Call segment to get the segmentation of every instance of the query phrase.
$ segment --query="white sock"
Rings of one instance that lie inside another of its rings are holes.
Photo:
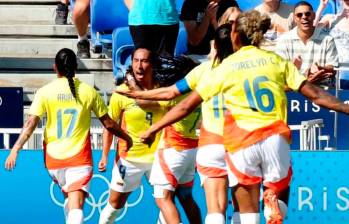
[[[167,224],[165,219],[161,211],[160,210],[158,219],[157,224]]]
[[[68,216],[66,224],[82,224],[83,222],[83,213],[82,209],[71,209],[68,214]]]
[[[78,41],[87,40],[88,40],[88,37],[87,32],[85,35],[79,36],[78,37]]]
[[[64,210],[65,221],[67,222],[68,218],[69,210],[68,203],[68,199],[65,199],[64,204],[63,210]]]
[[[112,224],[120,213],[122,212],[122,209],[116,209],[111,206],[109,202],[108,202],[106,206],[103,209],[100,215],[99,222],[99,224]]]
[[[240,213],[240,216],[241,224],[260,224],[260,214],[258,213]]]
[[[206,216],[205,220],[205,224],[225,224],[225,218],[223,214],[219,213],[208,213]]]
[[[241,224],[240,215],[240,213],[238,212],[234,212],[233,215],[232,219],[231,222],[232,220],[231,224]]]

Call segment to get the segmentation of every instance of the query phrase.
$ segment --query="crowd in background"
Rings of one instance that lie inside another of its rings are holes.
[[[119,137],[108,203],[101,213],[99,224],[110,224],[120,215],[130,193],[140,185],[142,176],[147,176],[154,187],[154,198],[160,210],[159,219],[161,223],[180,223],[181,218],[174,202],[174,196],[179,199],[191,223],[202,223],[200,211],[191,194],[196,168],[205,191],[207,211],[205,223],[224,224],[227,205],[227,188],[231,187],[234,209],[233,223],[260,224],[259,207],[261,184],[263,189],[264,215],[268,224],[282,224],[287,210],[292,170],[289,147],[291,135],[287,122],[287,98],[285,92],[291,90],[298,91],[319,106],[349,114],[349,107],[322,89],[334,87],[337,66],[348,61],[349,1],[341,0],[341,8],[336,15],[321,15],[329,1],[322,0],[316,12],[310,3],[301,0],[292,7],[278,0],[265,0],[253,10],[243,13],[235,0],[185,0],[179,17],[174,0],[125,0],[129,13],[129,26],[135,49],[132,55],[132,62],[124,81],[112,95],[108,110],[94,89],[76,79],[77,60],[73,51],[64,49],[57,53],[55,64],[57,79],[38,90],[30,110],[30,116],[5,163],[5,168],[11,170],[15,167],[18,152],[31,135],[44,113],[48,115],[48,123],[45,128],[46,158],[45,162],[51,176],[60,186],[66,198],[65,208],[66,222],[70,224],[84,222],[82,209],[92,175],[91,145],[89,136],[90,110],[94,111],[104,125],[102,158],[99,163],[99,170],[104,173],[113,134]],[[89,18],[89,0],[76,0],[74,9],[73,18],[79,36],[77,57],[90,58],[87,30]],[[188,51],[185,56],[173,57],[179,28],[181,20],[186,30]],[[66,24],[66,1],[58,5],[56,23]],[[201,118],[200,136],[195,132]],[[345,88],[348,81],[344,75],[341,79]]]

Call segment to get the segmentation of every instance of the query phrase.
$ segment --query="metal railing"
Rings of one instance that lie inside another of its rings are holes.
[[[44,129],[42,128],[37,128],[29,139],[25,144],[22,149],[28,149],[39,150],[43,149]],[[102,138],[103,128],[99,128],[95,127],[90,129],[91,145],[92,149],[102,149]],[[4,135],[3,136],[3,139],[4,149],[10,149],[10,136],[12,135],[16,135],[20,134],[21,130],[22,129],[16,128],[0,128],[0,134]],[[117,137],[114,137],[115,140],[112,141],[112,144],[111,149],[115,149]]]
[[[302,121],[300,125],[290,125],[291,130],[295,131],[299,131],[300,146],[300,150],[322,150],[320,149],[328,150],[332,149],[328,147],[329,139],[329,135],[321,135],[321,129],[324,125],[323,123],[323,119],[316,119],[314,120]],[[37,128],[33,133],[28,142],[24,145],[23,149],[43,149],[43,128]],[[93,149],[102,149],[102,138],[103,128],[95,124],[91,124],[93,125],[90,130],[91,138],[91,145]],[[3,134],[4,149],[10,149],[10,135],[16,134],[20,134],[21,129],[15,128],[0,128],[0,134]],[[111,148],[115,149],[116,141],[113,141]],[[326,141],[326,146],[323,148],[321,144],[322,141]]]
[[[329,145],[330,136],[328,135],[322,135],[321,130],[324,126],[324,124],[323,119],[313,119],[315,120],[302,121],[300,125],[290,125],[291,130],[295,130],[299,131],[300,146],[300,150],[323,150],[321,149],[328,150],[333,150],[333,148],[330,148]],[[322,147],[322,142],[324,141],[326,142],[326,146]]]

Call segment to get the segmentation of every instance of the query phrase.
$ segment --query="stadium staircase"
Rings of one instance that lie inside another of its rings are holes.
[[[73,49],[76,53],[77,34],[71,19],[71,12],[69,12],[68,25],[55,25],[54,21],[55,15],[55,11],[58,1],[54,0],[0,0],[0,87],[23,87],[24,93],[24,102],[31,102],[34,91],[56,77],[52,67],[54,57],[58,50],[65,47]],[[101,54],[92,54],[90,59],[79,59],[78,77],[102,92],[110,92],[114,87],[114,80],[112,72],[112,60]]]

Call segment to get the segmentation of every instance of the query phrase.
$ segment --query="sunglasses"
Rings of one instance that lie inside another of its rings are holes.
[[[305,17],[308,17],[312,15],[312,12],[308,11],[309,12],[301,13],[296,13],[296,17],[301,18],[302,18],[304,14]]]

